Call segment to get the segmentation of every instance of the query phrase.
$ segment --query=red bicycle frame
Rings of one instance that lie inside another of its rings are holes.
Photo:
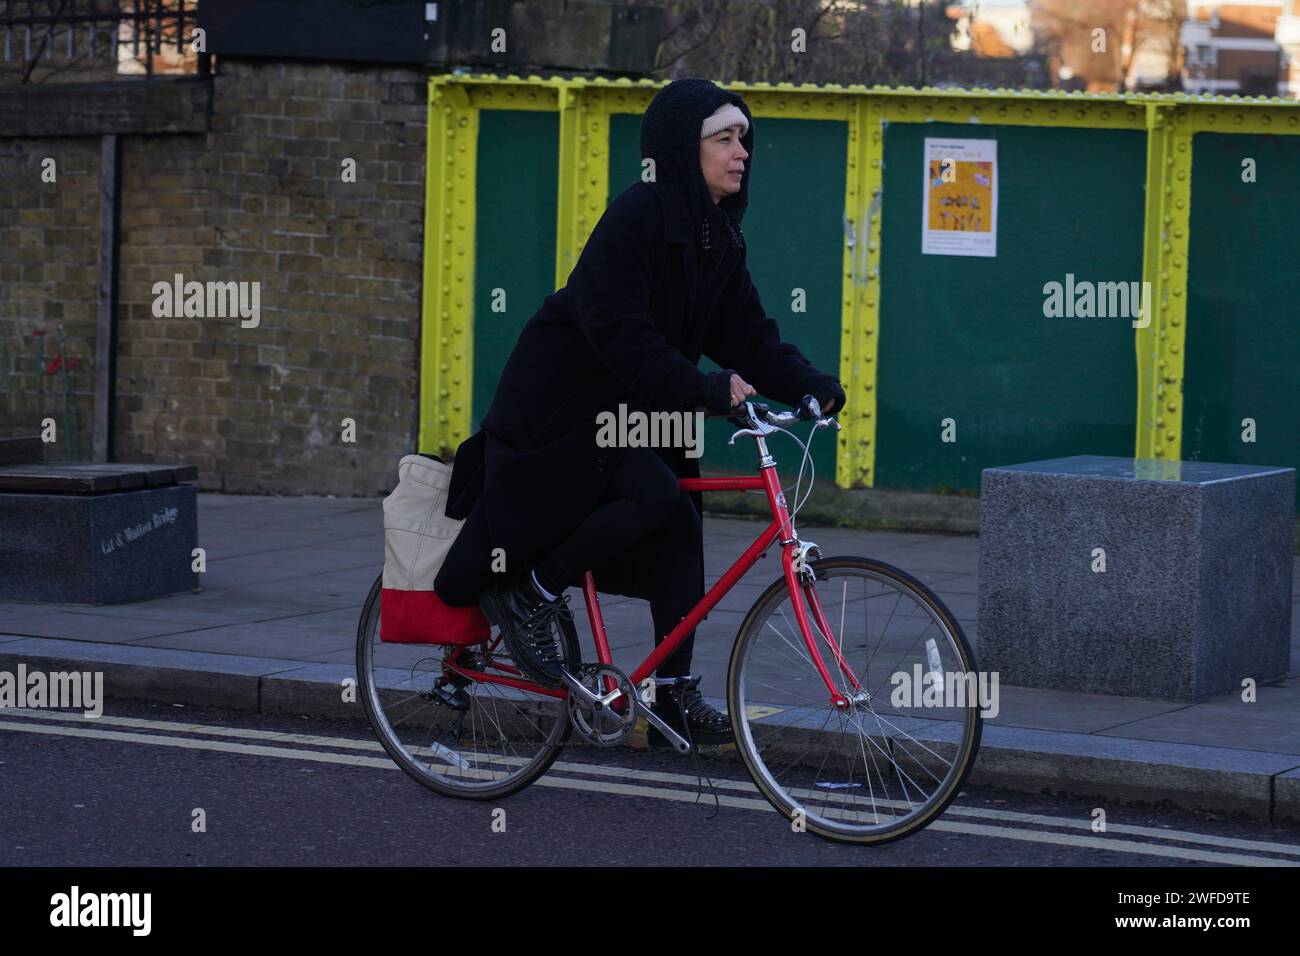
[[[684,491],[765,491],[773,518],[756,539],[629,677],[635,687],[656,670],[780,536],[790,522],[786,500],[777,478],[775,463],[766,458],[757,476],[678,479]],[[850,702],[837,686],[813,636],[809,613],[840,672],[846,677],[849,690],[857,692],[861,688],[824,613],[821,602],[811,584],[801,584],[796,555],[798,540],[791,534],[780,540],[783,575],[789,588],[798,625],[812,663],[823,680],[833,706],[844,710]],[[587,571],[583,579],[583,594],[599,663],[614,665],[592,572]],[[498,683],[558,698],[566,695],[568,690],[544,688],[529,681],[514,666],[494,664],[500,675],[464,669],[454,664],[448,664],[458,673],[475,680]],[[608,689],[613,690],[613,679],[607,679]]]

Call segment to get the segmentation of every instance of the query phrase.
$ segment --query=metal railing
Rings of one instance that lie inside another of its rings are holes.
[[[192,32],[197,20],[197,0],[0,0],[0,69],[22,67],[21,82],[31,82],[38,66],[49,68],[42,78],[83,68],[92,68],[96,62],[116,64],[116,73],[207,73],[208,56],[190,51],[187,29]]]

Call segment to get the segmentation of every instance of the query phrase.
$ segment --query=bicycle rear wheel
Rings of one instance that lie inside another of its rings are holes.
[[[373,584],[358,624],[357,665],[362,703],[374,732],[389,755],[413,779],[441,795],[484,800],[503,798],[528,786],[548,770],[571,731],[564,692],[541,689],[520,675],[497,628],[485,643],[469,646],[385,643],[380,638],[382,576]],[[561,650],[570,671],[580,662],[579,640],[572,622],[560,620]],[[465,670],[512,678],[528,686],[514,687],[465,676]]]
[[[974,764],[981,732],[980,703],[966,675],[975,675],[974,657],[958,624],[939,599],[922,584],[891,565],[859,557],[834,557],[810,564],[816,582],[805,581],[801,590],[814,640],[838,690],[852,701],[848,708],[837,709],[807,650],[784,577],[768,588],[748,613],[733,649],[728,676],[728,705],[740,753],[756,784],[772,805],[791,820],[801,817],[806,829],[836,841],[884,845],[932,823],[959,791]]]

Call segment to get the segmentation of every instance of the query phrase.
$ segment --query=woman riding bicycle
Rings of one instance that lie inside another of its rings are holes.
[[[776,322],[766,315],[749,274],[740,222],[747,208],[754,124],[743,98],[700,78],[672,81],[654,97],[641,122],[642,178],[611,202],[593,231],[565,287],[550,295],[525,326],[506,364],[480,430],[460,445],[455,460],[446,514],[467,519],[434,585],[439,596],[452,606],[479,604],[501,632],[517,667],[536,682],[556,687],[562,664],[555,617],[570,615],[564,591],[590,570],[599,591],[649,600],[657,644],[704,595],[701,496],[680,490],[678,478],[699,477],[698,462],[681,448],[603,447],[597,443],[598,416],[620,409],[679,412],[698,405],[723,414],[758,392],[792,406],[811,393],[827,414],[841,410],[846,399],[838,379],[815,369],[794,345],[782,342]],[[657,671],[657,714],[698,743],[731,741],[730,720],[706,702],[690,674],[693,632]],[[724,370],[707,374],[697,367],[704,354]]]

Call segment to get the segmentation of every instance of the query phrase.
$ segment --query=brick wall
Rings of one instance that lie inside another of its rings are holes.
[[[218,65],[210,130],[205,134],[123,137],[119,336],[115,441],[119,460],[188,462],[199,466],[200,488],[251,493],[370,495],[392,488],[398,457],[413,451],[417,418],[426,82],[418,70],[224,59]],[[239,318],[154,316],[154,286],[180,273],[186,281],[260,283],[259,327],[242,329]],[[50,280],[5,266],[28,239],[25,229],[0,229],[0,269],[23,289],[0,294],[0,309],[9,300],[31,303],[47,297]],[[92,336],[97,227],[70,240],[91,271],[66,279],[56,297],[66,311],[72,302],[88,301]],[[58,205],[82,206],[97,224],[96,156],[86,176],[91,199],[58,198]],[[20,215],[43,210],[37,193],[0,193]],[[356,160],[356,182],[342,181],[342,161]],[[343,419],[355,420],[356,443],[342,441]],[[0,141],[0,157],[29,149]],[[83,380],[88,401],[92,375]]]
[[[36,433],[45,417],[56,419],[56,442],[43,448],[48,461],[59,461],[91,455],[93,363],[97,285],[99,139],[95,137],[64,137],[48,139],[0,140],[0,433]],[[60,361],[49,375],[46,370],[56,358],[76,360],[70,374]],[[55,182],[42,182],[46,159],[52,159]]]

